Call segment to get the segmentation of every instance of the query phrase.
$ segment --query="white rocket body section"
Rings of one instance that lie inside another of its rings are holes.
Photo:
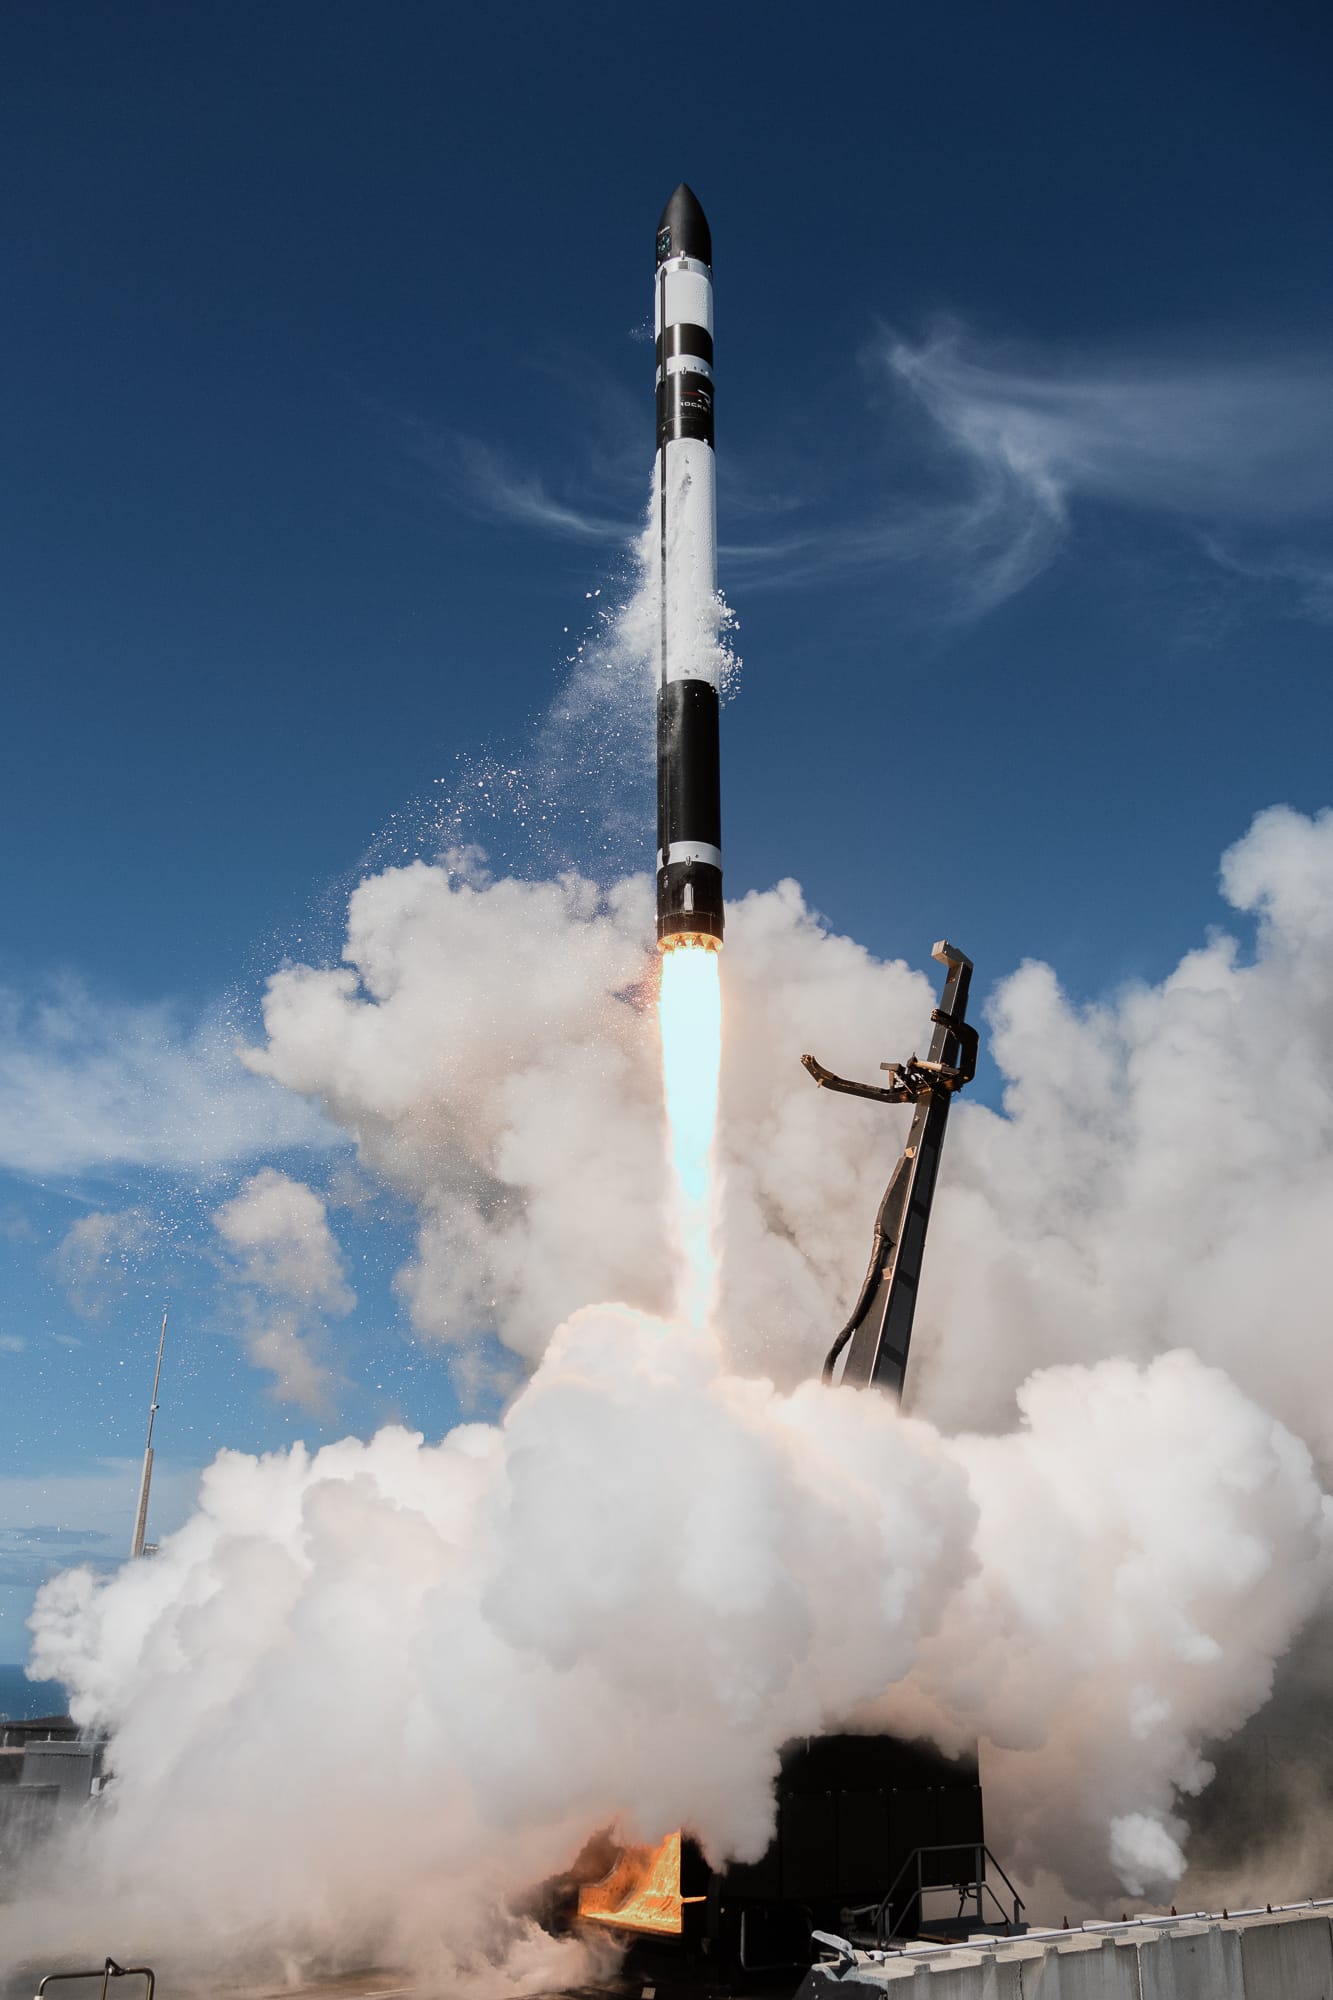
[[[659,678],[663,681],[697,678],[718,686],[716,477],[713,445],[698,437],[668,437],[658,445],[656,499],[660,533],[660,587],[662,595]],[[683,256],[660,266],[656,290],[655,335],[665,359],[659,366],[659,379],[691,374],[712,386],[712,363],[691,352],[672,353],[661,337],[668,327],[679,340],[685,328],[700,328],[713,339],[713,287],[709,268]]]
[[[712,337],[713,333],[713,292],[710,266],[684,255],[667,258],[658,270],[658,311],[655,333],[659,336],[666,324],[697,324]]]
[[[662,681],[698,678],[718,687],[720,662],[716,592],[716,501],[712,449],[689,439],[670,442],[658,457],[664,490],[657,498],[662,532],[661,560],[663,603]]]

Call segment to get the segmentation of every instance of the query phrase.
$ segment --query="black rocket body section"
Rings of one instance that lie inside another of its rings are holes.
[[[659,944],[705,936],[721,943],[723,932],[721,851],[719,709],[717,689],[692,677],[659,685],[657,708],[658,827],[657,926]]]
[[[710,230],[698,200],[683,183],[671,197],[658,225],[656,289],[657,429],[656,489],[660,607],[657,737],[658,798],[657,939],[663,950],[686,944],[720,947],[723,935],[719,728],[719,670],[714,433],[712,255]]]

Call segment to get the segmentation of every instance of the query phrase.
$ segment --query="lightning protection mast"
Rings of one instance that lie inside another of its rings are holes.
[[[158,1395],[168,1314],[168,1308],[164,1306],[158,1347],[154,1382],[149,1414],[146,1442],[131,1550],[131,1559],[136,1559],[144,1555],[146,1526],[154,1452],[152,1442],[154,1422],[158,1407]]]

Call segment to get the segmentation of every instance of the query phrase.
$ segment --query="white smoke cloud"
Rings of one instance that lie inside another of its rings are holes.
[[[1002,1827],[1006,1854],[1025,1872],[1055,1863],[1066,1889],[1090,1898],[1105,1894],[1112,1874],[1130,1894],[1163,1896],[1185,1868],[1177,1800],[1198,1793],[1213,1775],[1204,1750],[1227,1737],[1269,1697],[1275,1664],[1327,1591],[1331,1512],[1306,1447],[1221,1373],[1178,1349],[1139,1367],[1122,1359],[1038,1372],[1019,1390],[1020,1429],[1003,1437],[961,1436],[950,1447],[965,1466],[978,1513],[977,1572],[952,1601],[905,1701],[882,1705],[883,1717],[926,1731],[947,1745],[982,1735],[991,1823]]]
[[[724,962],[720,1354],[668,1327],[674,1297],[645,882],[489,880],[473,858],[385,870],[352,897],[345,964],[275,974],[251,1068],[311,1101],[422,1214],[417,1254],[399,1282],[422,1332],[461,1342],[491,1326],[536,1371],[499,1428],[465,1427],[434,1447],[400,1433],[257,1462],[226,1454],[207,1478],[201,1511],[161,1555],[101,1587],[77,1572],[48,1586],[39,1608],[37,1665],[78,1689],[81,1715],[114,1727],[118,1795],[81,1864],[99,1895],[176,1907],[182,1935],[472,1957],[522,1938],[497,1911],[609,1819],[649,1838],[684,1820],[719,1854],[762,1846],[777,1749],[788,1736],[844,1721],[928,1730],[947,1745],[980,1738],[996,1844],[1080,1893],[1163,1894],[1182,1868],[1180,1803],[1208,1781],[1209,1751],[1267,1699],[1275,1663],[1327,1592],[1328,1410],[1312,1390],[1325,1337],[1324,1248],[1333,1193],[1333,815],[1263,814],[1223,861],[1223,891],[1258,926],[1253,956],[1219,933],[1162,981],[1078,1008],[1047,967],[1027,965],[1001,984],[991,1006],[992,1049],[1007,1082],[1003,1114],[963,1103],[955,1114],[918,1320],[910,1419],[880,1399],[808,1381],[860,1279],[873,1212],[902,1133],[898,1114],[817,1093],[797,1065],[803,1049],[862,1077],[923,1041],[934,989],[922,975],[830,934],[790,883],[733,905]],[[332,1242],[271,1221],[319,1198],[258,1176],[232,1238],[252,1272],[302,1272],[327,1309],[342,1280]],[[333,1739],[374,1744],[374,1755],[329,1759]]]
[[[270,1167],[250,1178],[236,1196],[218,1210],[213,1219],[219,1233],[237,1257],[239,1272],[247,1284],[300,1298],[315,1308],[340,1313],[350,1310],[356,1298],[345,1281],[340,1253],[331,1229],[324,1200],[313,1189]]]
[[[1066,998],[1049,968],[1028,964],[1001,986],[992,1007],[992,1050],[1007,1078],[1004,1117],[973,1106],[958,1121],[931,1251],[916,1404],[949,1425],[1008,1422],[1015,1382],[1033,1365],[1112,1354],[1143,1356],[1183,1343],[1217,1364],[1310,1443],[1327,1471],[1333,1446],[1327,1399],[1311,1393],[1327,1331],[1326,1235],[1333,1194],[1333,813],[1311,818],[1278,807],[1262,814],[1222,861],[1222,888],[1234,907],[1259,921],[1253,960],[1222,932],[1188,955],[1159,987],[1131,987],[1110,1003],[1078,1008]]]
[[[249,1178],[237,1195],[218,1210],[212,1221],[233,1256],[240,1285],[244,1334],[251,1360],[273,1374],[275,1394],[320,1413],[329,1407],[332,1378],[316,1352],[323,1315],[343,1316],[356,1305],[356,1295],[346,1283],[341,1255],[330,1226],[325,1203],[315,1190],[270,1167]]]
[[[535,1357],[560,1319],[589,1299],[625,1297],[665,1306],[670,1278],[662,1225],[666,1196],[664,1142],[645,934],[649,912],[643,883],[621,884],[606,895],[571,873],[554,882],[476,884],[469,876],[417,863],[364,882],[351,899],[346,969],[293,968],[272,978],[265,1006],[269,1045],[246,1058],[257,1072],[317,1099],[358,1144],[364,1161],[420,1204],[419,1260],[400,1280],[416,1321],[425,1331],[465,1341],[491,1323],[518,1352]]]
[[[382,1952],[422,1963],[445,1951],[457,1962],[513,1934],[503,1908],[534,1880],[568,1866],[589,1829],[612,1822],[651,1840],[684,1821],[715,1855],[757,1856],[769,1837],[777,1749],[789,1739],[857,1716],[1000,1745],[1000,1788],[1016,1839],[1060,1857],[1068,1878],[1168,1886],[1180,1872],[1174,1795],[1203,1781],[1202,1745],[1263,1700],[1272,1665],[1324,1587],[1323,1501],[1304,1447],[1191,1355],[1053,1372],[1027,1385],[1021,1427],[1006,1439],[947,1438],[878,1397],[805,1383],[788,1394],[727,1372],[711,1344],[627,1307],[599,1307],[567,1321],[500,1427],[464,1427],[433,1448],[404,1431],[256,1461],[228,1452],[205,1474],[199,1511],[150,1564],[131,1565],[107,1585],[70,1571],[42,1592],[33,1667],[74,1687],[79,1719],[113,1728],[117,1792],[79,1850],[80,1907],[58,1919],[93,1932],[110,1907],[178,1951]],[[38,1907],[15,1925],[20,1944],[52,1919]]]
[[[1017,1386],[1035,1365],[1189,1345],[1223,1367],[1325,1455],[1327,1416],[1307,1392],[1324,1320],[1324,1219],[1333,1209],[1333,817],[1267,811],[1223,860],[1223,890],[1240,913],[1260,919],[1254,962],[1222,932],[1191,952],[1159,987],[1134,987],[1089,1008],[1070,1003],[1050,968],[1030,963],[1000,983],[990,1006],[990,1048],[1007,1081],[1003,1115],[963,1100],[955,1114],[919,1311],[912,1405],[951,1428],[1009,1424]],[[492,1325],[519,1354],[536,1357],[554,1324],[590,1298],[622,1298],[660,1312],[670,1297],[659,1064],[650,1008],[649,885],[632,879],[603,892],[572,873],[553,883],[484,882],[420,863],[373,877],[353,895],[344,967],[288,969],[272,978],[265,1006],[268,1043],[246,1057],[255,1069],[312,1098],[422,1210],[418,1256],[400,1283],[419,1327],[458,1341]],[[926,1035],[933,988],[923,976],[829,933],[790,882],[732,905],[724,970],[722,1294],[719,1317],[733,1362],[791,1384],[815,1368],[861,1277],[873,1213],[907,1116],[817,1092],[797,1064],[806,1048],[841,1072],[874,1079],[878,1062],[913,1050]]]
[[[272,977],[264,1007],[268,1044],[246,1055],[253,1069],[311,1097],[357,1141],[365,1161],[417,1201],[422,1217],[417,1261],[400,1278],[404,1296],[422,1330],[463,1342],[492,1325],[517,1352],[534,1359],[561,1318],[592,1298],[624,1298],[661,1312],[672,1296],[660,1066],[654,1015],[649,883],[629,879],[604,892],[572,873],[551,884],[485,880],[417,862],[366,881],[352,897],[344,968],[293,967]],[[900,964],[882,965],[849,940],[829,937],[789,883],[731,906],[725,974],[723,1294],[720,1315],[736,1357],[799,1381],[822,1354],[831,1304],[859,1259],[891,1142],[879,1113],[847,1102],[833,1118],[797,1063],[813,1040],[827,1060],[866,1071],[918,1040],[932,1004],[928,982]]]

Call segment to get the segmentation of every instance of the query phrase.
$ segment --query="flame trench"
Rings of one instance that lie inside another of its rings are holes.
[[[609,1874],[600,1882],[584,1886],[579,1893],[579,1918],[614,1928],[648,1934],[679,1935],[683,1928],[684,1905],[706,1901],[704,1896],[682,1894],[682,1835],[677,1829],[655,1849],[634,1846],[621,1850]]]
[[[701,1331],[710,1321],[716,1292],[715,1200],[716,1196],[715,1144],[720,1062],[721,1011],[718,951],[691,941],[662,952],[658,1008],[669,1141],[675,1228],[679,1253],[678,1311],[689,1326]]]

